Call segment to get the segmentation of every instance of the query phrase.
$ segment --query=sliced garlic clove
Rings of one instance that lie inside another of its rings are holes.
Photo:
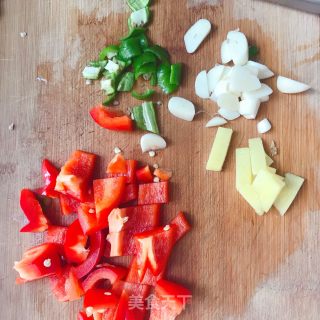
[[[185,34],[184,37],[185,46],[188,53],[194,53],[198,48],[203,41],[210,32],[211,30],[211,24],[208,20],[204,19],[200,19],[194,24],[193,24]]]
[[[231,72],[229,89],[232,91],[237,91],[244,92],[253,91],[258,89],[262,87],[260,81],[257,76],[253,75],[246,67],[240,66],[234,66]]]
[[[235,65],[243,65],[247,63],[248,62],[249,52],[249,48],[247,39],[245,35],[241,32],[237,30],[233,30],[235,31],[229,31],[227,35],[228,45],[230,49],[232,57],[232,59]]]
[[[240,113],[236,111],[232,111],[224,108],[220,108],[218,111],[218,112],[221,116],[227,120],[231,121],[232,120],[236,119],[236,118],[240,117]]]
[[[278,76],[277,81],[277,87],[280,92],[285,93],[293,94],[294,93],[300,93],[306,91],[311,88],[309,85],[281,76]]]
[[[197,95],[201,98],[205,99],[209,98],[208,80],[206,71],[204,70],[197,75],[195,82],[195,91]]]
[[[266,66],[257,62],[249,60],[246,65],[246,66],[250,68],[254,68],[258,70],[258,78],[262,80],[265,79],[269,78],[275,75],[274,74],[267,66]]]
[[[248,92],[246,91],[245,90],[242,94],[242,98],[245,99],[260,99],[264,97],[269,96],[273,91],[269,86],[263,83],[262,83],[260,88],[256,90]]]
[[[228,40],[224,40],[222,43],[221,48],[221,58],[222,64],[226,64],[232,60],[232,55],[231,48],[230,48]]]
[[[241,101],[240,100],[239,112],[241,115],[248,119],[255,119],[259,109],[261,103],[259,99],[246,99]]]
[[[272,127],[271,124],[267,118],[266,118],[261,121],[257,123],[257,128],[258,132],[262,134],[267,132],[272,129],[270,128]]]
[[[233,111],[238,111],[239,109],[239,101],[237,96],[231,93],[223,93],[217,97],[217,103],[220,108],[224,108]]]
[[[156,134],[152,133],[147,133],[141,137],[140,144],[142,151],[142,152],[155,151],[157,150],[166,148],[166,141],[160,136]]]
[[[207,127],[221,126],[227,123],[227,122],[224,118],[216,116],[216,117],[213,118],[207,122],[206,127],[209,128]]]
[[[195,115],[195,108],[194,104],[190,101],[181,97],[171,97],[168,103],[168,108],[171,114],[172,114],[176,117],[187,121],[192,121]]]
[[[222,94],[227,93],[229,92],[229,88],[228,90],[229,85],[229,81],[227,80],[219,80],[215,88],[213,94],[214,92],[215,97],[217,97]]]
[[[225,66],[221,65],[216,65],[207,73],[208,85],[209,92],[212,93],[214,90],[218,82],[221,78],[225,68]]]

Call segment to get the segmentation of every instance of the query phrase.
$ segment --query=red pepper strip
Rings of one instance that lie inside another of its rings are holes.
[[[135,183],[136,177],[136,173],[137,161],[135,160],[126,160],[127,174],[127,178],[126,182],[127,184],[131,184]]]
[[[81,227],[84,233],[84,234],[89,235],[96,232],[100,229],[100,227],[97,222],[97,220],[95,208],[94,204],[88,203],[81,203],[78,209],[78,216]]]
[[[83,305],[86,311],[87,316],[89,316],[95,312],[102,313],[105,311],[109,308],[116,308],[119,300],[119,299],[120,298],[110,291],[104,289],[100,289],[94,288],[95,289],[90,289],[85,293]]]
[[[81,227],[78,218],[69,226],[66,233],[66,237],[64,247],[65,254],[66,258],[69,263],[75,263],[79,264],[85,261],[88,257],[89,251],[86,247],[88,236],[84,234]]]
[[[20,205],[25,215],[30,222],[19,231],[22,232],[42,232],[48,229],[49,221],[45,216],[41,206],[35,195],[32,191],[27,189],[22,189],[20,196]]]
[[[90,110],[90,114],[93,119],[96,123],[102,127],[110,130],[121,131],[132,131],[134,127],[132,119],[128,116],[121,112],[100,105],[95,107],[94,107]]]
[[[81,264],[79,266],[75,267],[75,274],[78,279],[82,278],[85,276],[97,265],[101,258],[104,252],[105,246],[105,235],[100,231],[97,232],[89,236],[90,244],[89,254],[87,259]]]
[[[90,273],[87,278],[83,281],[82,285],[85,292],[87,292],[89,289],[96,288],[99,283],[103,280],[109,280],[109,285],[111,286],[117,281],[121,280],[126,276],[128,271],[127,268],[116,266],[109,265],[109,266],[102,267],[95,270]]]
[[[63,215],[68,215],[76,213],[80,204],[81,203],[77,200],[67,195],[61,194],[59,196],[61,211]]]
[[[108,164],[106,172],[112,176],[117,176],[121,175],[125,176],[127,174],[127,170],[126,161],[124,157],[120,154],[118,154],[114,156],[114,157]]]
[[[121,200],[121,204],[125,204],[131,201],[136,200],[137,200],[138,196],[138,185],[134,184],[127,184],[125,187],[125,189]]]
[[[108,226],[108,221],[107,219],[109,214],[114,208],[118,206],[121,200],[125,187],[125,177],[115,177],[113,178],[102,179],[94,180],[93,182],[94,196],[96,211],[97,220],[99,225],[99,228],[102,229]]]
[[[59,254],[59,245],[51,243],[46,243],[27,250],[23,255],[22,260],[14,263],[14,269],[18,272],[20,276],[17,280],[18,283],[22,283],[42,278],[51,275],[59,273],[61,270],[61,262]]]
[[[77,320],[93,320],[93,317],[92,316],[88,317],[87,316],[85,312],[84,311],[80,311],[78,314]]]
[[[138,200],[138,205],[155,204],[169,203],[169,185],[168,181],[163,181],[165,182],[153,183],[143,184],[139,185]]]
[[[81,202],[87,202],[89,195],[89,186],[91,185],[94,168],[96,159],[96,155],[82,151],[76,150],[62,168],[56,180],[55,190],[64,194],[72,197],[76,199]]]
[[[110,214],[108,218],[109,222],[109,234],[107,239],[111,246],[110,255],[111,256],[134,255],[136,251],[134,237],[135,234],[150,230],[159,225],[160,215],[160,205],[148,205],[144,206],[131,207],[120,209],[114,209]]]
[[[155,290],[155,294],[153,297],[151,305],[152,305],[150,316],[149,320],[159,320],[174,319],[184,310],[186,303],[192,298],[191,291],[184,287],[175,283],[161,279],[157,283]]]
[[[186,233],[190,231],[191,227],[184,215],[183,212],[179,212],[175,218],[170,222],[170,226],[175,226],[175,230],[176,230],[174,237],[174,243],[175,243],[181,239]]]
[[[59,301],[74,301],[80,299],[84,292],[78,278],[75,276],[73,267],[66,266],[60,274],[57,274],[50,277],[50,285],[52,291]]]
[[[55,198],[59,197],[59,193],[55,191],[56,179],[59,173],[59,171],[49,160],[45,159],[44,159],[42,163],[42,174],[44,181],[44,186],[37,191],[40,195],[44,195],[50,197]]]
[[[138,183],[149,183],[153,182],[153,176],[150,170],[150,168],[147,164],[147,166],[137,169],[136,174],[136,176]]]
[[[116,312],[113,319],[116,320],[144,320],[146,315],[146,301],[149,295],[150,291],[150,286],[132,283],[125,282]],[[138,304],[134,302],[138,300]]]
[[[66,233],[68,229],[67,227],[59,226],[52,226],[54,225],[50,226],[45,234],[45,242],[48,243],[56,243],[62,245],[64,245],[66,236]]]
[[[167,181],[171,179],[172,175],[172,171],[158,168],[154,170],[154,175],[160,179],[162,181]]]

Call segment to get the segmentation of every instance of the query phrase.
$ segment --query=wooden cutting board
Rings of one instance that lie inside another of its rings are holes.
[[[120,147],[128,157],[174,169],[172,201],[164,211],[163,221],[168,221],[179,210],[186,211],[194,229],[176,248],[170,263],[168,278],[184,283],[193,290],[193,303],[179,319],[267,320],[271,319],[310,320],[319,319],[320,306],[319,249],[320,211],[320,158],[319,53],[320,17],[263,2],[248,0],[209,1],[204,0],[156,1],[152,9],[154,18],[150,28],[150,35],[153,41],[168,48],[173,61],[185,63],[183,85],[177,94],[193,101],[200,112],[191,124],[171,117],[167,109],[167,98],[160,94],[155,99],[163,102],[158,112],[162,135],[168,140],[169,147],[153,159],[141,154],[139,143],[140,132],[125,134],[109,132],[95,125],[88,115],[89,107],[102,101],[98,85],[86,86],[81,76],[81,71],[88,60],[95,58],[99,50],[107,43],[115,43],[127,30],[128,9],[121,0],[2,0],[0,4],[0,52],[1,128],[0,189],[1,208],[0,241],[2,256],[0,267],[0,280],[1,318],[13,320],[24,319],[36,320],[75,319],[80,303],[60,304],[54,298],[44,280],[18,287],[13,283],[16,275],[12,269],[13,261],[20,258],[23,250],[41,241],[41,235],[18,234],[24,221],[19,206],[19,190],[23,187],[35,188],[41,185],[40,168],[41,161],[45,156],[60,167],[74,149],[80,148],[101,155],[100,172],[113,154],[114,146]],[[205,123],[217,112],[214,103],[198,99],[194,93],[194,78],[201,69],[209,69],[220,60],[220,45],[228,30],[239,28],[247,35],[250,42],[260,48],[259,59],[277,73],[311,84],[314,89],[304,94],[292,95],[280,94],[276,89],[276,78],[265,81],[275,90],[269,102],[263,104],[257,120],[268,117],[273,125],[272,131],[262,136],[267,148],[273,139],[280,150],[274,161],[281,174],[288,171],[306,177],[306,182],[293,206],[284,218],[274,211],[259,218],[235,190],[235,147],[247,146],[247,138],[257,137],[256,122],[240,119],[228,124],[235,132],[223,173],[206,172],[205,165],[216,130],[204,128]],[[213,23],[213,31],[194,56],[187,54],[182,39],[186,30],[199,18],[207,18]],[[120,108],[125,110],[138,102],[123,94],[120,99]],[[22,31],[29,33],[26,38],[19,37]],[[37,81],[36,76],[43,77],[47,82]],[[8,128],[12,122],[15,126],[12,132]]]

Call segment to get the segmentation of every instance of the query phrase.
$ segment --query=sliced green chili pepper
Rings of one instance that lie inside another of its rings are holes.
[[[107,62],[106,60],[102,60],[100,61],[91,61],[89,62],[89,66],[95,67],[98,68],[98,67],[103,68],[106,66]]]
[[[99,60],[106,60],[106,58],[111,59],[117,55],[119,50],[119,46],[115,45],[111,45],[102,49],[99,54]]]
[[[125,92],[126,91],[131,91],[134,84],[134,74],[131,72],[127,72],[122,75],[122,76],[117,87],[117,91]]]
[[[140,36],[140,35],[145,33],[146,29],[142,27],[138,27],[136,28],[132,28],[127,36],[122,38],[121,41],[126,40],[130,38],[131,38],[135,37]]]
[[[149,52],[155,55],[158,59],[159,60],[163,63],[169,63],[169,59],[170,59],[168,51],[162,47],[158,45],[154,45],[149,47],[144,50],[145,52]]]
[[[111,104],[114,100],[116,96],[116,93],[114,93],[112,94],[107,96],[106,100],[102,103],[104,106],[107,106]]]
[[[156,73],[152,73],[151,76],[150,80],[150,84],[153,86],[156,86],[157,84],[157,74]]]
[[[180,85],[181,80],[182,64],[180,63],[176,63],[178,64],[173,64],[171,65],[170,82],[171,84]]]
[[[147,74],[151,74],[156,72],[157,71],[157,67],[155,63],[148,63],[143,65],[139,68],[140,69],[135,70],[135,79],[137,79],[142,75]]]
[[[132,111],[133,117],[135,121],[138,128],[149,131],[154,133],[159,134],[159,131],[156,118],[155,110],[152,102],[143,102],[141,106],[134,107]]]
[[[250,59],[253,58],[259,54],[259,48],[257,46],[253,45],[251,46],[249,46],[249,57]]]
[[[131,93],[131,95],[135,98],[139,100],[145,100],[151,97],[155,92],[155,90],[151,89],[147,89],[145,92],[141,93],[139,93],[134,90]]]
[[[128,60],[134,57],[138,56],[143,53],[142,52],[140,41],[140,39],[136,37],[134,38],[130,38],[122,41],[120,45],[119,52],[119,57],[123,59],[124,60]]]
[[[149,5],[150,1],[151,0],[127,0],[127,3],[131,10],[134,11],[141,9]]]
[[[96,80],[100,78],[101,68],[100,66],[96,67],[92,66],[86,66],[82,72],[82,74],[85,79]]]
[[[169,94],[175,91],[178,87],[178,85],[176,84],[172,84],[170,83],[171,67],[169,64],[165,64],[165,63],[159,66],[157,74],[157,78],[158,84],[163,91],[164,93]]]
[[[135,70],[137,70],[142,66],[145,64],[152,63],[156,63],[156,56],[153,54],[149,52],[144,52],[143,54],[135,58],[134,57],[133,66]]]
[[[128,24],[129,30],[132,30],[134,28],[141,27],[145,25],[149,22],[150,15],[150,11],[148,7],[146,7],[139,10],[135,11],[132,12],[128,20]]]
[[[149,46],[149,42],[147,36],[144,33],[140,34],[140,35],[136,37],[139,41],[140,45],[143,49],[145,49]]]

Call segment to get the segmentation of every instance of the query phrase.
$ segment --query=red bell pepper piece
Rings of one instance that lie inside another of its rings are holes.
[[[42,163],[42,174],[44,181],[44,186],[41,188],[36,192],[42,195],[50,197],[55,198],[59,197],[59,192],[55,191],[56,179],[59,173],[59,171],[49,160],[45,159],[44,159]]]
[[[81,283],[75,275],[73,267],[66,266],[61,273],[54,275],[50,277],[50,285],[52,291],[59,301],[72,301],[80,299],[84,292],[82,288]]]
[[[78,215],[79,221],[83,231],[86,235],[92,234],[96,232],[101,229],[97,221],[96,213],[95,209],[95,205],[90,203],[81,203],[78,209]]]
[[[14,269],[18,272],[21,277],[17,279],[17,283],[22,283],[42,278],[51,275],[59,273],[61,270],[61,262],[59,254],[59,245],[51,243],[46,243],[34,247],[28,250],[24,253],[22,258],[19,262],[15,262]]]
[[[82,151],[78,150],[73,153],[71,157],[65,164],[62,168],[56,180],[55,190],[64,194],[72,197],[76,199],[81,202],[87,202],[89,195],[89,186],[91,185],[96,158],[96,155]]]
[[[22,189],[20,196],[20,205],[25,215],[30,222],[19,231],[22,232],[42,232],[48,229],[49,221],[45,216],[41,206],[35,195],[32,191],[27,189]]]
[[[123,193],[121,201],[121,204],[125,204],[132,201],[137,200],[138,196],[138,185],[134,184],[127,184],[125,187],[124,193]]]
[[[162,181],[167,181],[171,179],[172,175],[172,171],[164,169],[161,169],[159,168],[154,170],[154,175],[160,179]]]
[[[67,195],[61,194],[59,196],[61,211],[63,215],[68,215],[76,213],[80,204],[81,203],[77,200]]]
[[[160,204],[169,202],[169,183],[166,181],[163,182],[143,184],[139,185],[138,200],[138,205],[155,204],[159,203]]]
[[[135,183],[136,177],[136,173],[137,161],[135,160],[126,160],[127,174],[127,178],[126,182],[127,184],[131,184]]]
[[[179,212],[175,218],[170,222],[170,226],[175,227],[176,233],[175,231],[174,238],[174,243],[175,243],[181,239],[186,233],[190,231],[191,227],[184,215],[183,212]]]
[[[49,227],[45,234],[45,242],[48,243],[56,243],[62,245],[64,245],[66,237],[66,233],[68,229],[67,227],[59,226],[52,226],[54,225],[50,226]]]
[[[104,252],[105,246],[105,235],[100,231],[97,232],[89,236],[89,239],[90,245],[88,258],[81,264],[75,267],[75,274],[78,279],[80,279],[87,275],[98,263],[100,260]]]
[[[109,280],[109,285],[111,286],[117,281],[121,280],[126,276],[128,271],[127,268],[122,267],[118,266],[108,265],[109,266],[104,266],[97,269],[91,272],[83,282],[82,285],[85,292],[87,292],[89,289],[96,288],[98,284],[99,286],[99,282]]]
[[[153,182],[153,176],[150,170],[149,164],[145,166],[136,170],[136,176],[138,183],[149,183]]]
[[[125,177],[113,177],[115,178],[110,178],[94,180],[93,183],[94,196],[96,211],[97,219],[99,224],[101,228],[107,227],[108,223],[107,219],[109,214],[114,208],[118,206],[121,200],[125,187]]]
[[[151,306],[151,311],[149,320],[165,320],[170,319],[174,320],[185,308],[186,303],[189,302],[192,296],[191,291],[184,287],[175,283],[162,279],[157,282],[155,289],[155,294],[152,301]]]
[[[99,105],[99,106],[94,107],[90,110],[90,114],[93,119],[96,123],[102,127],[110,130],[121,131],[132,131],[134,126],[133,127],[133,122],[131,118],[123,113],[124,112],[119,111]]]
[[[108,309],[111,308],[116,308],[118,304],[119,298],[119,297],[115,295],[112,291],[104,290],[106,289],[92,288],[94,289],[90,289],[85,293],[83,305],[86,311],[87,316],[89,316],[95,312],[102,313]]]
[[[130,207],[121,209],[114,209],[110,214],[108,218],[109,224],[109,234],[107,238],[111,246],[110,255],[111,256],[134,255],[136,251],[135,246],[134,235],[146,231],[150,230],[159,225],[160,215],[160,205],[147,205],[145,206]]]
[[[106,174],[107,172],[108,177],[123,176],[124,176],[127,174],[127,170],[126,161],[122,154],[116,154],[112,160],[109,163],[107,167]]]
[[[74,263],[79,264],[85,261],[88,257],[89,251],[86,247],[88,239],[88,236],[83,233],[79,220],[77,219],[69,226],[66,233],[66,237],[64,247],[65,254],[66,258],[69,263]]]

